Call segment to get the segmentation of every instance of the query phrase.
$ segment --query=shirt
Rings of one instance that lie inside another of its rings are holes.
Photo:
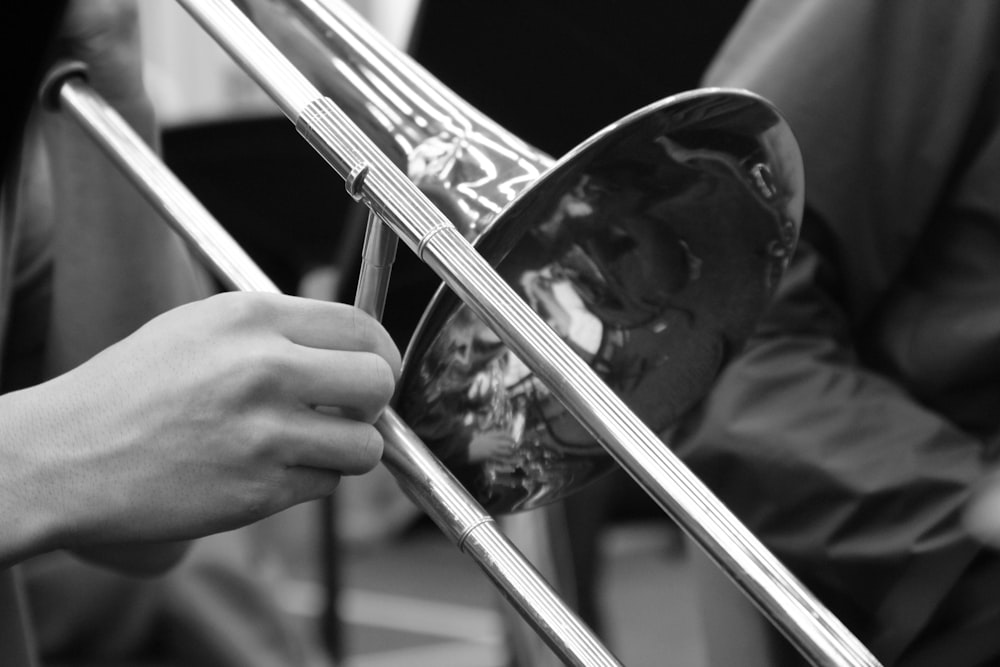
[[[982,0],[917,0],[902,2],[760,0],[752,5],[707,75],[707,84],[748,88],[771,100],[787,119],[800,144],[805,168],[807,212],[798,248],[773,302],[745,351],[722,376],[681,447],[681,455],[734,511],[887,665],[983,666],[1000,660],[1000,606],[986,593],[1000,585],[1000,558],[970,538],[960,519],[972,489],[991,469],[992,444],[1000,434],[1000,268],[1000,40],[1000,5]]]

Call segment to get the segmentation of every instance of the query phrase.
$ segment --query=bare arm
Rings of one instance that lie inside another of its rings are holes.
[[[186,540],[240,527],[296,504],[332,493],[343,474],[365,473],[380,461],[383,440],[373,425],[391,397],[399,371],[399,353],[387,332],[374,320],[351,306],[284,296],[239,293],[218,295],[170,310],[77,367],[42,384],[0,396],[0,567],[51,549],[105,546],[121,555],[120,545]]]
[[[382,326],[353,307],[282,296],[232,293],[205,298],[198,274],[179,241],[68,119],[52,115],[42,121],[56,206],[52,324],[48,339],[48,381],[0,396],[0,568],[44,551],[65,548],[138,573],[160,570],[181,555],[183,541],[242,526],[286,508],[333,492],[343,474],[367,473],[381,458],[382,440],[373,424],[391,397],[399,371],[399,352]],[[88,62],[91,84],[151,141],[155,138],[155,120],[143,91],[136,58],[134,3],[121,0],[78,0],[75,41],[100,48],[67,53]],[[86,27],[95,14],[102,22]],[[92,32],[104,24],[114,30]]]
[[[66,114],[42,114],[41,123],[49,160],[55,221],[52,317],[47,348],[47,370],[54,375],[73,368],[111,344],[125,337],[153,316],[175,306],[208,295],[184,244],[158,217],[139,193]],[[132,1],[108,0],[69,3],[61,46],[67,57],[78,57],[88,65],[92,83],[151,146],[158,146],[158,126],[143,83],[137,7]],[[130,567],[137,556],[136,567],[158,569],[176,560],[182,552],[181,545],[157,545],[152,548],[123,548],[88,555],[121,567]]]

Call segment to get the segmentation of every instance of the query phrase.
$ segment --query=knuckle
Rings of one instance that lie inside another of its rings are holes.
[[[274,308],[273,300],[267,294],[247,292],[224,292],[210,297],[205,301],[218,315],[224,321],[235,326],[246,326],[271,319]]]
[[[261,365],[243,355],[231,363],[231,367],[226,372],[227,385],[225,389],[229,395],[229,400],[237,414],[245,414],[247,410],[252,409],[259,404],[260,399],[268,394],[271,381],[271,375],[263,371]],[[252,435],[257,436],[256,431]]]
[[[293,362],[278,349],[268,346],[256,345],[236,354],[230,374],[231,380],[236,384],[238,395],[252,404],[261,407],[258,401],[271,401],[289,393],[289,387],[294,382],[295,374]]]
[[[248,420],[243,446],[256,465],[270,465],[282,459],[282,448],[283,436],[278,420],[262,411],[254,410]]]
[[[283,380],[287,380],[294,375],[294,363],[279,347],[258,345],[254,347],[254,352],[248,360],[248,365],[253,365],[261,382],[267,385],[279,385]]]

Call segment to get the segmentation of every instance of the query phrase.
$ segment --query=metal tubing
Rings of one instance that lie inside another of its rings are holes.
[[[356,293],[355,304],[377,319],[382,319],[392,267],[398,243],[398,237],[373,213],[369,212]]]
[[[567,664],[581,666],[601,665],[612,667],[621,665],[501,532],[493,520],[391,409],[387,409],[376,425],[385,439],[384,463],[410,497],[425,511],[456,545],[472,557],[519,612]],[[148,199],[170,225],[201,253],[203,261],[234,290],[276,293],[281,292],[136,133],[71,67],[62,71],[71,73],[45,83],[58,107],[71,115]],[[376,256],[385,261],[394,243],[384,240],[377,243]],[[381,225],[377,218],[370,221]]]
[[[330,99],[301,93],[312,86],[282,58],[279,51],[227,0],[178,0],[195,18],[265,90],[275,91],[275,99],[303,136],[345,180],[363,166],[367,174],[357,191],[362,200],[485,321],[525,362],[636,481],[684,529],[751,598],[799,650],[816,665],[878,665],[872,653],[785,568],[573,352],[530,308],[526,305],[446,219]]]
[[[46,86],[58,86],[58,101],[61,108],[69,111],[95,142],[130,179],[151,204],[190,244],[204,260],[211,262],[228,289],[252,291],[279,292],[274,284],[171,171],[164,169],[159,157],[112,107],[93,91],[83,78],[71,75],[59,80],[47,81]]]
[[[468,493],[394,412],[388,410],[377,425],[385,440],[394,443],[392,448],[387,447],[384,462],[397,479],[415,479],[423,482],[405,487],[413,500],[428,513],[443,532],[465,552],[469,554],[522,616],[546,641],[552,650],[568,664],[592,666],[620,664],[558,596],[551,587],[500,530],[493,518],[475,502]]]

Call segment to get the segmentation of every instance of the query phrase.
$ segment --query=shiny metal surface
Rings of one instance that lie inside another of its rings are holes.
[[[618,661],[499,529],[494,520],[471,496],[391,408],[376,423],[386,442],[384,461],[402,487],[455,544],[476,561],[512,605],[568,665],[620,667]],[[46,83],[52,108],[70,114],[176,231],[191,244],[215,275],[230,289],[278,294],[280,290],[264,273],[126,122],[81,78],[82,67],[64,67],[52,72]],[[374,232],[366,253],[376,258],[376,269],[384,268],[393,252],[381,231]],[[379,309],[378,296],[359,286],[359,299],[370,312]],[[377,231],[383,225],[374,219],[371,226]]]
[[[741,91],[703,90],[679,95],[633,114],[572,152],[519,196],[477,241],[476,248],[490,261],[513,288],[655,433],[664,433],[707,392],[722,367],[741,346],[769,298],[795,245],[802,193],[802,174],[796,167],[797,146],[786,125],[765,102]],[[437,295],[409,347],[397,410],[489,511],[506,512],[535,507],[563,496],[614,466],[603,447],[568,411],[536,374],[450,291]]]
[[[387,154],[471,242],[489,228],[495,216],[556,161],[513,135],[459,97],[410,58],[393,47],[347,4],[338,0],[240,0],[245,13],[319,91],[337,102],[338,107]]]
[[[595,164],[581,167],[582,146],[556,177],[538,178],[555,163],[550,157],[506,132],[389,44],[347,5],[335,0],[243,0],[246,13],[306,76],[377,142],[493,265],[514,246],[500,273],[543,316],[655,432],[662,432],[705,391],[757,316],[795,241],[794,212],[787,198],[801,191],[794,174],[781,173],[786,159],[798,149],[778,117],[764,102],[735,91],[704,91],[676,98],[668,109],[633,125],[633,139],[600,156],[588,154]],[[545,505],[613,467],[614,462],[508,347],[446,289],[435,297],[407,351],[406,373],[396,408],[491,513],[506,513]]]
[[[430,201],[330,99],[315,91],[315,98],[302,106],[294,103],[309,86],[300,73],[278,58],[275,48],[224,0],[178,0],[251,76],[262,83],[310,145],[345,179],[349,189],[388,225],[528,367],[569,412],[752,599],[811,663],[819,665],[877,665],[877,660],[706,488],[555,330],[543,320]],[[787,161],[772,164],[753,159],[749,165],[732,162],[731,156],[745,157],[743,150],[723,150],[728,143],[685,141],[683,135],[662,134],[670,126],[651,129],[642,119],[660,116],[678,100],[669,100],[640,111],[586,143],[571,155],[583,165],[576,169],[568,160],[543,175],[576,186],[600,157],[616,155],[616,145],[629,143],[632,129],[639,128],[637,149],[649,151],[649,138],[666,135],[671,161],[679,166],[699,165],[750,176],[757,195],[786,202],[794,226],[801,212],[801,162],[794,146],[777,138],[788,134],[783,122],[749,132]],[[550,214],[558,205],[526,197],[523,211],[514,203],[510,209],[535,220],[534,208]],[[735,96],[765,110],[769,106],[757,97],[736,91],[707,91],[711,95]],[[687,112],[697,118],[712,117],[711,107],[693,106]],[[481,243],[484,252],[504,251],[503,243]],[[563,634],[581,657],[586,649]],[[532,189],[542,197],[547,191],[537,184]],[[689,244],[697,235],[680,237]],[[793,186],[786,192],[773,184]]]

